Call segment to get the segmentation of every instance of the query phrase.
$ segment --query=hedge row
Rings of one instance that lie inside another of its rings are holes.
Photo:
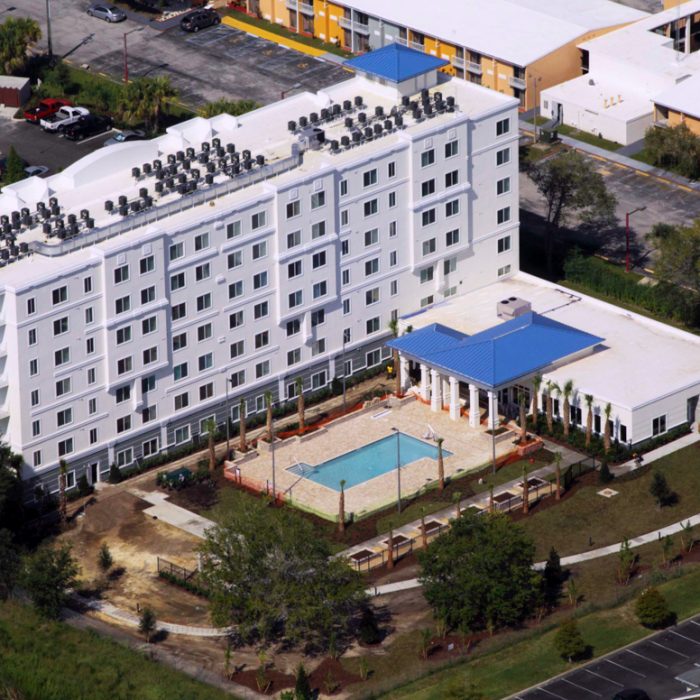
[[[195,581],[189,580],[186,581],[167,571],[162,570],[158,572],[158,577],[164,580],[171,584],[179,587],[195,595],[205,598],[209,598],[210,594],[209,590]]]

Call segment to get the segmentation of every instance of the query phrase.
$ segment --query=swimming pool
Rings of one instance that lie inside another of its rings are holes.
[[[288,471],[340,492],[340,480],[346,480],[345,488],[349,488],[396,469],[397,461],[397,435],[390,435],[315,466],[304,463],[300,463],[289,468]],[[402,467],[425,457],[437,460],[438,454],[437,446],[403,433],[398,433],[398,449]],[[443,456],[448,458],[452,453],[443,449]]]

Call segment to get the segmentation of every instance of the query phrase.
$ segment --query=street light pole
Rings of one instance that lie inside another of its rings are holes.
[[[646,209],[646,205],[645,205],[626,213],[626,246],[625,269],[626,272],[630,272],[631,267],[630,252],[630,218],[632,214],[642,211]]]
[[[395,426],[390,429],[395,432],[397,439],[397,505],[398,513],[401,513],[401,487],[400,470],[401,466],[400,449],[400,432]]]
[[[53,60],[52,36],[51,31],[51,11],[50,0],[46,0],[46,6],[47,28],[47,40],[49,61],[52,62]]]
[[[537,83],[541,81],[541,77],[537,78],[534,74],[532,78],[533,80],[534,102],[533,113],[534,111],[534,138],[536,143],[538,140],[538,126],[537,122],[538,116],[537,88]]]
[[[270,442],[272,469],[272,481],[273,501],[277,502],[276,501],[276,475],[275,452],[275,444],[274,423],[274,419],[271,421]]]
[[[123,61],[124,63],[123,80],[126,85],[129,81],[128,62],[127,41],[127,35],[137,31],[141,31],[144,27],[137,27],[123,33]]]

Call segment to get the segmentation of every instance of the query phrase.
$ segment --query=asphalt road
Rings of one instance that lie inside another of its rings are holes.
[[[225,26],[211,27],[194,34],[181,31],[178,26],[162,32],[129,19],[115,25],[88,16],[85,11],[89,0],[61,0],[52,4],[52,34],[54,53],[66,57],[77,65],[89,65],[90,70],[121,79],[124,72],[124,34],[128,31],[127,46],[129,77],[167,75],[178,90],[182,101],[193,106],[218,99],[253,99],[264,104],[278,100],[283,91],[310,89],[315,91],[351,76],[342,67],[292,51]],[[0,18],[10,15],[33,17],[39,22],[44,36],[39,45],[46,47],[46,0],[0,0]],[[2,12],[13,5],[16,9],[9,13]]]
[[[638,688],[646,691],[652,700],[669,700],[691,693],[698,693],[700,680],[700,615],[661,632],[634,645],[588,664],[573,671],[513,697],[517,700],[611,700],[622,688]]]

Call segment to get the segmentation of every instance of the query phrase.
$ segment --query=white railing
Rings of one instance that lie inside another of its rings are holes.
[[[349,18],[342,16],[338,18],[338,21],[340,26],[345,29],[352,29],[352,20]]]
[[[396,37],[395,40],[396,43],[404,46],[408,46],[408,42],[406,38],[400,37]]]
[[[511,76],[508,80],[510,87],[522,90],[526,89],[526,81],[523,79]]]
[[[425,46],[419,42],[411,41],[408,43],[409,47],[417,51],[425,52]]]
[[[364,24],[354,21],[352,29],[357,33],[365,35],[369,35],[370,32],[368,24]]]
[[[463,69],[465,68],[465,60],[456,56],[451,56],[450,60],[453,66]]]
[[[297,11],[297,0],[286,0],[286,7],[289,9],[293,11]]]
[[[314,16],[314,10],[313,5],[303,2],[299,2],[299,8],[302,13],[308,16]]]
[[[482,70],[481,64],[476,62],[468,61],[466,64],[466,70],[471,73],[478,75],[481,75],[483,71]]]

